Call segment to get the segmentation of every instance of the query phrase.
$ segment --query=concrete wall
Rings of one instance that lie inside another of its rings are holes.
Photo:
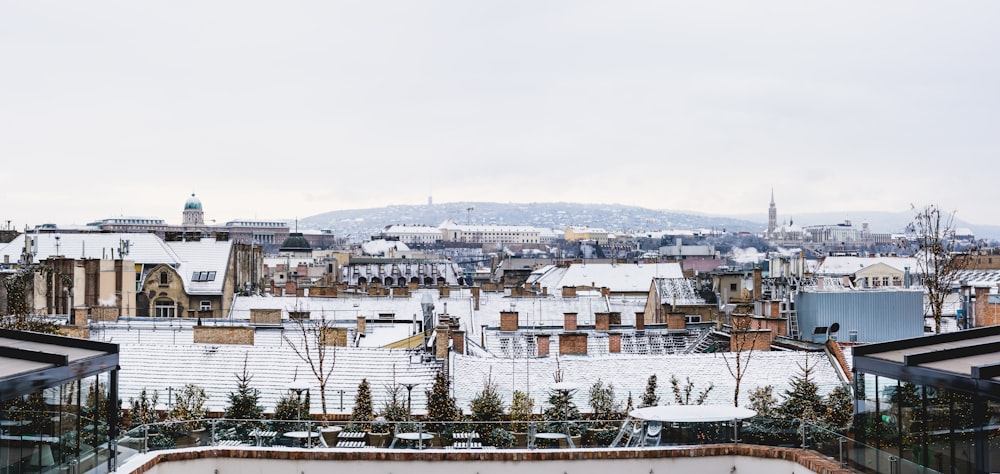
[[[506,474],[514,470],[529,472],[563,472],[577,474],[603,474],[609,472],[643,473],[686,472],[757,474],[806,474],[820,472],[842,472],[837,462],[810,451],[747,445],[725,445],[668,450],[654,449],[627,452],[600,450],[525,450],[460,452],[440,450],[425,451],[372,449],[363,451],[295,450],[265,450],[250,448],[201,448],[181,450],[161,451],[136,456],[118,471],[123,473],[170,474],[188,474],[192,472],[263,472],[277,474],[316,474],[334,471],[358,474],[383,474],[387,472],[403,472],[409,474],[455,474],[473,472],[481,474]]]

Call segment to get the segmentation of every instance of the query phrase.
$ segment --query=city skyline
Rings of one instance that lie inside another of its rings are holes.
[[[182,201],[193,192],[206,203],[206,218],[217,220],[298,218],[344,209],[461,201],[606,203],[729,216],[765,214],[772,188],[783,216],[820,212],[908,211],[912,205],[934,204],[980,226],[1000,223],[987,167],[1000,145],[990,125],[997,117],[999,66],[987,60],[1000,45],[992,24],[1000,5],[982,0],[953,5],[904,2],[810,4],[788,1],[720,4],[560,2],[299,3],[293,6],[243,2],[118,4],[98,1],[82,5],[14,1],[0,6],[0,57],[8,71],[0,79],[0,152],[6,161],[0,218],[19,228],[50,222],[71,225],[109,217],[132,216],[179,220]]]

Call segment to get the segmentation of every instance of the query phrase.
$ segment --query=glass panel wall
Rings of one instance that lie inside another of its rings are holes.
[[[110,409],[109,372],[9,400],[0,405],[0,474],[55,472],[65,472],[67,467],[80,467],[79,472],[92,471],[107,472]]]
[[[856,384],[856,422],[858,440],[917,464],[941,472],[957,473],[996,472],[1000,466],[1000,401],[942,387],[922,385],[870,374],[859,374]]]

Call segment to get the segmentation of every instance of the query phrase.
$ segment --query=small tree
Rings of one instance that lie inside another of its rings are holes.
[[[274,414],[274,418],[283,422],[276,425],[275,428],[281,431],[289,431],[299,423],[303,419],[309,419],[310,395],[307,390],[305,396],[300,399],[298,396],[294,396],[289,392],[279,399],[275,407]]]
[[[503,417],[505,410],[502,398],[495,382],[487,376],[483,383],[483,387],[470,402],[470,408],[472,419],[477,422],[476,429],[483,438],[483,442],[495,446],[505,444],[507,436],[501,434],[497,431],[503,431],[498,423]]]
[[[849,386],[845,384],[840,384],[827,396],[827,409],[823,415],[826,422],[833,429],[843,432],[852,424],[853,418],[853,396]]]
[[[604,384],[602,380],[598,379],[590,388],[589,393],[589,402],[594,420],[607,421],[618,419],[622,408],[620,403],[616,402],[614,386],[610,383]]]
[[[60,284],[72,289],[73,285],[72,279],[60,274],[49,268],[32,265],[2,279],[6,295],[6,306],[7,314],[0,318],[0,328],[5,329],[46,333],[51,334],[58,334],[58,326],[51,322],[35,314],[32,303],[34,284],[34,278],[37,271],[45,273],[46,281],[50,282],[58,275]]]
[[[511,427],[512,431],[523,433],[527,431],[527,422],[531,420],[534,409],[534,399],[530,398],[527,393],[515,389],[512,396],[512,399],[509,411],[512,423]]]
[[[687,405],[691,404],[691,397],[694,385],[689,376],[687,379],[685,385],[682,389],[678,380],[675,375],[671,375],[670,381],[675,402],[680,405]],[[702,405],[715,385],[710,382],[708,386],[700,392],[698,394],[694,404]]]
[[[169,413],[169,420],[177,422],[185,422],[182,426],[188,430],[196,430],[204,427],[204,422],[202,421],[206,415],[206,410],[204,406],[208,398],[203,388],[193,384],[186,384],[175,396],[174,404]]]
[[[355,398],[351,416],[352,424],[361,430],[371,430],[371,423],[375,419],[371,394],[370,385],[365,378],[359,384]]]
[[[297,356],[308,365],[318,384],[324,423],[327,417],[326,386],[332,375],[336,361],[335,330],[332,321],[326,320],[325,313],[321,313],[321,320],[314,322],[308,322],[301,318],[291,318],[297,329],[292,337],[287,334],[283,334],[283,338]]]
[[[428,420],[434,422],[444,422],[432,424],[430,430],[440,432],[444,431],[446,427],[451,426],[445,423],[458,420],[461,416],[461,412],[456,403],[455,399],[450,394],[450,382],[443,370],[439,370],[436,375],[432,389],[426,392],[427,400]]]
[[[954,230],[954,213],[944,213],[935,205],[928,205],[920,209],[911,206],[915,214],[914,219],[906,230],[913,235],[914,242],[912,248],[917,260],[917,269],[921,276],[931,314],[934,320],[935,333],[941,333],[941,320],[945,301],[958,277],[957,271],[963,269],[967,266],[969,254],[959,252]]]
[[[551,390],[548,401],[549,407],[545,409],[543,413],[546,420],[550,422],[546,429],[555,432],[568,432],[572,435],[579,435],[581,431],[579,426],[572,422],[581,418],[579,410],[572,399],[573,395],[573,390],[561,389],[559,390]]]
[[[258,420],[263,418],[263,408],[259,403],[260,391],[250,385],[252,377],[247,371],[246,356],[242,372],[236,375],[238,383],[236,391],[228,393],[229,403],[223,414],[224,418],[235,420]],[[241,436],[245,436],[257,423],[250,424],[243,422],[231,422],[232,427],[236,429]]]
[[[785,391],[784,400],[779,409],[779,413],[784,417],[791,419],[798,419],[808,421],[814,421],[826,411],[822,398],[818,392],[818,387],[811,377],[813,369],[809,365],[807,357],[804,365],[799,365],[802,370],[802,374],[791,378],[791,388]]]
[[[752,390],[749,395],[750,408],[756,412],[758,417],[773,418],[777,412],[779,403],[773,393],[773,385],[767,385],[762,387],[758,387]]]
[[[144,425],[156,423],[160,421],[160,416],[154,407],[158,404],[159,394],[155,389],[150,395],[144,387],[140,392],[138,397],[130,399],[129,424],[129,429]]]
[[[402,394],[402,389],[399,385],[386,386],[386,390],[389,396],[384,403],[379,413],[380,417],[396,426],[398,423],[408,421],[408,412],[405,399]],[[391,426],[385,425],[383,429],[388,430]],[[373,426],[373,431],[376,429]]]
[[[741,383],[750,364],[760,332],[751,329],[751,316],[747,314],[742,316],[731,318],[731,344],[730,351],[717,353],[722,357],[729,372],[734,380],[733,404],[738,408]]]
[[[641,400],[641,407],[656,406],[659,402],[659,397],[656,392],[657,390],[657,378],[655,374],[648,377],[646,388]]]

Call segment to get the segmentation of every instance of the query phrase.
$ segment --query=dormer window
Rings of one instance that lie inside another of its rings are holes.
[[[216,271],[201,271],[197,272],[192,272],[192,281],[197,282],[203,282],[214,281],[216,276]]]

